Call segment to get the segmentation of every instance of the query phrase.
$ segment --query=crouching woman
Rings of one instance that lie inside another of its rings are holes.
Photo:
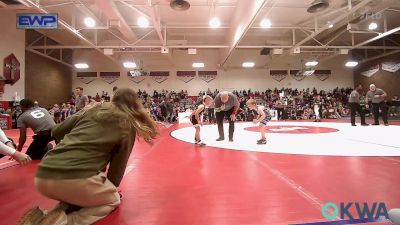
[[[59,206],[45,214],[37,207],[30,210],[25,217],[25,224],[80,225],[92,224],[110,214],[120,203],[120,197],[117,190],[122,178],[137,135],[150,143],[157,135],[157,125],[150,117],[142,105],[136,93],[130,89],[118,89],[114,95],[111,103],[102,103],[87,108],[74,115],[52,129],[52,135],[59,143],[53,151],[48,152],[40,164],[35,179],[35,184],[41,194],[51,199],[60,201]],[[77,205],[80,209],[69,213],[68,206]],[[103,174],[103,173],[109,165],[107,175]]]

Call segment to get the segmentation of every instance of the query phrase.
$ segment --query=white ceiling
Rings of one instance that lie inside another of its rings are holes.
[[[188,0],[191,5],[190,9],[182,12],[171,9],[169,5],[170,0],[18,0],[31,7],[21,6],[17,11],[34,11],[58,13],[59,17],[72,29],[78,30],[75,34],[61,26],[59,27],[63,29],[43,31],[44,34],[56,40],[67,48],[97,48],[100,52],[104,48],[113,48],[118,51],[136,52],[153,50],[159,52],[161,46],[171,47],[171,53],[173,48],[185,48],[189,47],[225,49],[233,47],[237,49],[246,48],[253,48],[259,50],[263,47],[281,47],[288,50],[296,44],[318,30],[323,29],[326,24],[346,14],[349,9],[348,0],[329,0],[330,6],[323,12],[314,14],[308,13],[307,9],[314,0],[266,0],[264,5],[249,23],[249,29],[244,32],[236,46],[232,46],[228,41],[230,30],[235,28],[235,18],[243,19],[241,13],[249,9],[238,9],[236,6],[263,0]],[[301,44],[302,49],[310,51],[320,45],[329,42],[336,34],[342,33],[325,47],[328,52],[340,49],[335,46],[346,46],[351,49],[358,43],[365,41],[377,35],[368,31],[367,26],[373,20],[369,18],[356,21],[357,27],[350,29],[354,36],[354,43],[352,43],[351,33],[346,30],[346,25],[360,17],[364,12],[381,13],[382,18],[376,21],[379,26],[377,32],[384,33],[384,17],[386,17],[387,31],[400,26],[400,2],[396,0],[374,0],[337,22],[332,29],[328,29],[315,36],[316,41],[312,39]],[[216,29],[208,28],[209,19],[216,15],[221,20],[221,27]],[[150,28],[139,28],[136,21],[140,16],[144,16],[150,20]],[[84,17],[93,17],[97,22],[97,26],[93,29],[86,28],[83,22]],[[272,28],[267,29],[259,27],[260,22],[267,17],[272,23]],[[368,0],[351,0],[351,7],[355,7]],[[110,24],[114,21],[119,21],[120,27],[111,27]],[[35,8],[34,2],[40,3]],[[154,24],[152,19],[160,22]],[[6,6],[1,9],[0,10],[7,10]],[[394,48],[399,46],[392,43]],[[391,39],[398,39],[392,35]],[[82,41],[82,37],[86,38],[86,41]],[[8,10],[15,8],[10,6]],[[45,46],[34,46],[38,48]],[[364,47],[369,46],[368,42]]]

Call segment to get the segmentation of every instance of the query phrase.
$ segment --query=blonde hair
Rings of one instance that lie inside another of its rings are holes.
[[[157,123],[152,119],[143,106],[135,91],[128,88],[121,88],[116,91],[112,99],[112,104],[103,104],[93,107],[95,108],[100,107],[95,117],[96,121],[104,122],[117,123],[119,127],[125,131],[127,131],[131,129],[135,129],[138,135],[143,138],[146,142],[151,143],[154,138],[158,135]]]
[[[203,102],[204,102],[208,99],[210,99],[212,102],[213,98],[212,97],[208,95],[204,95],[203,98]]]
[[[257,105],[257,103],[255,99],[250,99],[245,103],[248,105]]]

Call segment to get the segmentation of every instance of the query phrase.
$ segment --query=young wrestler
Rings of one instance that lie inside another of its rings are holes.
[[[265,144],[267,143],[266,136],[266,127],[267,123],[271,120],[271,115],[269,111],[269,108],[261,105],[257,105],[257,104],[255,99],[250,99],[247,101],[247,105],[250,110],[256,110],[258,114],[258,117],[252,121],[255,123],[260,123],[259,125],[260,127],[261,139],[257,141],[257,144]]]
[[[200,135],[200,126],[204,125],[202,123],[201,117],[204,111],[205,107],[207,107],[211,105],[213,101],[212,97],[206,95],[204,96],[203,97],[203,104],[200,104],[195,111],[194,110],[190,116],[190,119],[192,123],[196,130],[195,135],[195,144],[204,146],[205,144],[201,142]]]

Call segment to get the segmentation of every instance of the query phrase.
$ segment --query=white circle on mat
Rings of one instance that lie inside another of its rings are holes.
[[[205,125],[201,127],[201,139],[207,146],[232,150],[250,151],[276,153],[310,155],[339,156],[400,156],[400,142],[397,137],[400,132],[400,126],[359,126],[354,127],[349,123],[321,122],[322,123],[306,122],[269,122],[267,137],[268,143],[265,145],[257,145],[256,141],[261,138],[254,124],[246,122],[244,123],[235,123],[234,142],[228,142],[228,124],[224,123],[225,140],[220,142],[215,141],[218,137],[218,130],[216,125]],[[193,143],[195,130],[191,125],[190,127],[180,128],[171,132],[171,136],[182,141]]]

